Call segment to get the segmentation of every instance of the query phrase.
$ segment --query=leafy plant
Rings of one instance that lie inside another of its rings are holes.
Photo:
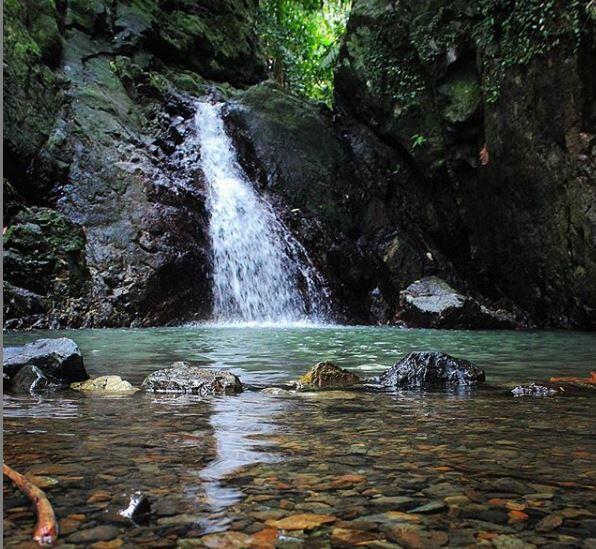
[[[257,31],[265,54],[267,58],[270,75],[281,85],[302,96],[331,103],[333,94],[333,69],[338,55],[341,39],[344,33],[351,2],[347,0],[263,0],[260,4],[257,20]]]
[[[414,149],[422,146],[427,142],[427,138],[423,135],[419,134],[415,134],[411,136],[412,148]]]

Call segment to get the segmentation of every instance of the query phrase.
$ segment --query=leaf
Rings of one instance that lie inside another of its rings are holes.
[[[509,523],[512,524],[526,521],[529,517],[527,514],[520,511],[514,510],[508,512],[509,519]]]
[[[334,516],[330,515],[305,513],[293,515],[277,520],[270,520],[266,522],[267,525],[284,530],[308,530],[317,528],[324,524],[331,523],[338,519]]]
[[[562,382],[579,383],[592,384],[596,384],[596,371],[590,372],[590,377],[586,378],[570,377],[551,377],[549,381],[552,382]]]
[[[275,528],[266,528],[252,535],[248,543],[250,548],[261,549],[274,549],[279,533],[279,531]]]

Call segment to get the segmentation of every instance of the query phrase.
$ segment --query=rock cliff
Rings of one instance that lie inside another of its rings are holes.
[[[306,248],[329,283],[338,320],[349,322],[392,322],[401,318],[400,291],[424,276],[439,276],[476,303],[511,312],[526,325],[594,327],[596,299],[595,192],[596,168],[596,101],[594,10],[587,2],[549,3],[483,0],[478,2],[355,0],[336,72],[335,110],[298,98],[268,82],[253,23],[256,4],[253,0],[92,1],[6,0],[5,5],[4,315],[7,327],[159,325],[208,318],[211,310],[210,255],[204,185],[194,134],[194,101],[207,95],[226,101],[225,121],[238,149],[240,162]]]

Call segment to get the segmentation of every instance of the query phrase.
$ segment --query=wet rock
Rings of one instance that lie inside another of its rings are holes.
[[[531,383],[527,385],[521,385],[517,386],[511,390],[512,394],[517,397],[523,396],[542,397],[551,396],[557,394],[558,392],[555,388],[540,384]]]
[[[536,532],[545,533],[550,532],[560,527],[563,523],[563,519],[560,515],[552,514],[545,517],[539,521],[535,528]]]
[[[411,352],[378,378],[378,383],[385,387],[416,387],[438,385],[471,385],[485,381],[485,372],[477,366],[466,360],[456,358],[440,352],[430,351],[423,352]]]
[[[496,549],[530,549],[535,547],[535,545],[525,542],[519,538],[511,535],[502,534],[495,537],[492,541],[493,544]]]
[[[243,388],[240,379],[229,372],[206,369],[192,366],[186,362],[176,362],[169,368],[153,372],[142,382],[142,387],[145,391],[152,392],[179,393],[190,393],[204,396],[218,394],[234,394],[242,392]]]
[[[271,520],[266,522],[267,525],[283,530],[308,530],[315,529],[325,524],[331,523],[337,520],[335,516],[326,514],[304,513],[289,516],[279,520]]]
[[[108,541],[113,539],[117,536],[119,531],[116,527],[108,525],[102,525],[78,531],[68,537],[67,541],[74,543],[80,543],[84,544],[99,541]]]
[[[40,339],[20,347],[4,347],[3,371],[7,389],[17,392],[37,392],[67,387],[69,383],[85,380],[89,377],[85,369],[81,354],[75,342],[66,338],[59,338],[55,339]]]
[[[125,517],[130,519],[134,523],[138,525],[146,525],[150,520],[152,509],[148,497],[140,492],[135,492],[129,499],[127,507],[121,510],[120,514]]]
[[[551,378],[550,381],[517,386],[510,392],[517,397],[523,396],[540,397],[544,397],[556,395],[563,396],[585,396],[596,395],[596,384],[579,379],[569,378]]]
[[[319,362],[297,381],[296,385],[300,390],[317,389],[328,389],[348,386],[360,383],[360,377],[354,374],[329,362]]]
[[[488,491],[496,492],[513,493],[523,495],[528,493],[528,486],[522,482],[512,478],[503,477],[483,484],[483,488]]]
[[[445,507],[445,503],[442,501],[433,501],[415,508],[410,511],[412,513],[416,513],[420,514],[427,513],[434,513],[443,510]]]
[[[264,389],[263,388],[262,393],[267,394],[273,396],[287,396],[292,394],[289,390],[278,387],[268,387]]]
[[[400,319],[412,326],[429,328],[460,329],[515,328],[517,324],[512,314],[506,311],[489,309],[473,298],[459,293],[445,281],[435,276],[429,276],[416,281],[400,292]]]
[[[15,393],[28,393],[35,394],[54,391],[66,388],[68,385],[61,380],[49,374],[45,374],[38,366],[28,365],[19,370],[17,374],[9,381],[9,390]]]
[[[74,383],[70,385],[70,388],[74,390],[93,393],[133,393],[139,390],[132,386],[128,381],[124,380],[118,376],[101,376],[96,378],[87,380],[88,381]]]

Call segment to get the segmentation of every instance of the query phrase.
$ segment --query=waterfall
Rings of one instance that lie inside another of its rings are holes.
[[[201,102],[197,106],[195,120],[201,156],[201,165],[207,184],[207,206],[210,216],[210,235],[213,253],[213,313],[215,322],[241,322],[278,323],[319,322],[325,320],[328,301],[323,280],[311,262],[303,246],[296,240],[268,202],[259,195],[238,162],[232,141],[226,133],[221,113],[222,105]]]

